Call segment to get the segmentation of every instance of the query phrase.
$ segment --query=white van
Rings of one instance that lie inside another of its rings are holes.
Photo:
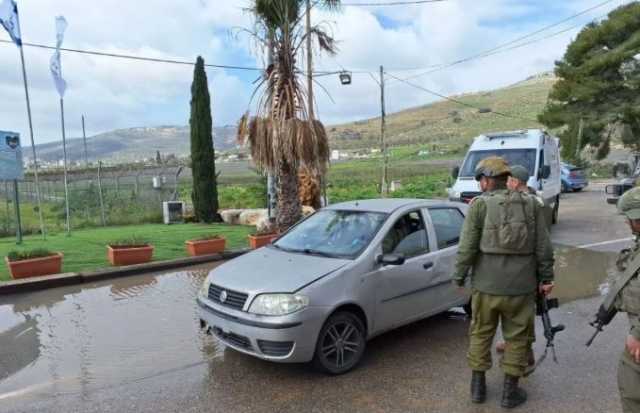
[[[456,180],[453,187],[449,188],[449,199],[453,201],[460,201],[468,203],[481,193],[479,184],[474,178],[474,172],[477,165],[480,161],[490,156],[500,156],[507,160],[511,166],[522,165],[528,169],[530,177],[528,186],[537,190],[543,199],[551,217],[551,222],[555,224],[558,218],[561,188],[561,176],[559,146],[559,140],[541,129],[531,129],[518,131],[491,133],[484,134],[475,138],[461,166],[453,169],[453,176]]]

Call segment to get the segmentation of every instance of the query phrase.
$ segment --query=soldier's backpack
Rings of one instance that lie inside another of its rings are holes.
[[[505,193],[489,193],[482,197],[486,205],[486,214],[480,244],[480,249],[483,253],[492,254],[519,255],[530,255],[534,253],[536,235],[535,216],[536,202],[534,198],[519,192],[510,191]]]

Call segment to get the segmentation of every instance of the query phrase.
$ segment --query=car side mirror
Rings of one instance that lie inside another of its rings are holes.
[[[390,265],[397,266],[402,265],[405,263],[405,259],[404,255],[400,254],[382,254],[377,257],[377,262],[378,264],[382,264],[384,266]]]
[[[551,173],[551,167],[548,165],[543,165],[540,169],[540,175],[542,179],[547,179],[550,177]]]
[[[460,170],[460,167],[458,166],[454,166],[451,171],[451,175],[454,180],[458,178]]]

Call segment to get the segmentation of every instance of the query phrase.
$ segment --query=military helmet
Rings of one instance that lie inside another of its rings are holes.
[[[640,187],[635,187],[624,194],[619,200],[617,206],[620,213],[624,215],[629,219],[636,220],[640,219]]]
[[[501,176],[511,176],[511,170],[506,160],[501,157],[496,156],[492,156],[484,159],[479,162],[475,170],[475,178],[478,182],[482,176],[493,178]]]
[[[529,171],[524,166],[518,165],[514,165],[516,166],[511,167],[511,176],[526,184],[528,182],[530,175],[529,176]]]

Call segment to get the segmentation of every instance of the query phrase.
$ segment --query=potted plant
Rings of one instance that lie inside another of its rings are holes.
[[[108,244],[107,249],[109,262],[114,266],[132,265],[150,262],[152,258],[154,247],[148,241],[135,237],[118,240]]]
[[[253,234],[248,234],[249,245],[251,249],[257,249],[272,243],[276,239],[280,236],[277,232],[269,231],[263,230],[265,231],[259,231]]]
[[[192,240],[188,240],[185,242],[187,250],[190,256],[195,256],[206,255],[224,252],[226,243],[226,239],[221,236],[213,234],[207,234]]]
[[[57,274],[61,272],[63,253],[51,252],[45,249],[35,249],[27,251],[11,251],[5,258],[8,267],[12,277],[14,279],[53,274]]]

